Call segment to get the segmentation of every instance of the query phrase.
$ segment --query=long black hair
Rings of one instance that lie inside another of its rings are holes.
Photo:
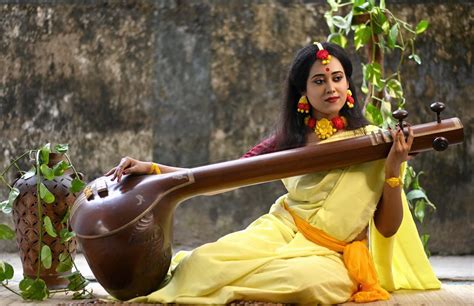
[[[306,85],[310,70],[316,59],[316,54],[319,49],[316,45],[312,44],[299,50],[296,55],[290,67],[285,83],[285,92],[284,92],[281,110],[281,117],[277,125],[275,133],[275,138],[276,150],[281,150],[303,146],[306,142],[307,127],[304,123],[304,119],[305,115],[297,112],[297,105],[302,93],[306,91]],[[347,79],[349,83],[349,88],[353,94],[354,102],[354,108],[349,108],[345,103],[339,114],[346,117],[348,124],[346,129],[351,130],[365,126],[369,124],[363,115],[357,96],[356,89],[351,79],[352,71],[352,64],[346,52],[339,46],[332,43],[324,42],[322,44],[324,49],[328,51],[330,55],[337,58],[341,63]]]

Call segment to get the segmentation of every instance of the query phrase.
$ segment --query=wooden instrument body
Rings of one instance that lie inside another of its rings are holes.
[[[99,178],[89,184],[87,188],[92,191],[88,196],[83,193],[77,198],[71,213],[71,225],[76,234],[88,262],[99,283],[112,295],[119,299],[125,300],[138,296],[145,295],[157,289],[167,273],[171,259],[172,227],[173,213],[178,204],[188,198],[205,193],[266,182],[303,174],[345,167],[355,164],[385,158],[391,148],[392,142],[389,132],[380,130],[367,135],[344,140],[319,144],[243,159],[204,166],[162,175],[125,176],[119,184],[105,177]],[[415,153],[431,150],[433,141],[438,137],[445,137],[450,144],[460,143],[463,139],[462,124],[457,117],[437,122],[412,126],[415,137],[411,152]],[[106,183],[106,189],[97,190],[98,181],[102,187]]]

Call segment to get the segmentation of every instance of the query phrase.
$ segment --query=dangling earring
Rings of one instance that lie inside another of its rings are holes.
[[[348,89],[347,92],[347,96],[346,103],[349,108],[353,108],[354,106],[354,98],[352,97],[352,93],[350,89]]]
[[[299,100],[297,106],[297,112],[304,113],[309,113],[310,107],[306,96],[302,96]]]

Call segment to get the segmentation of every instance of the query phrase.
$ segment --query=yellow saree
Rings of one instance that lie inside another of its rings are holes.
[[[289,192],[281,197],[272,205],[269,213],[260,217],[245,229],[225,236],[215,242],[206,244],[190,252],[180,252],[173,259],[171,267],[172,278],[164,287],[144,297],[135,298],[133,302],[171,302],[193,304],[223,304],[240,299],[305,304],[332,304],[348,301],[357,286],[347,273],[341,254],[307,240],[297,229],[292,217],[284,207],[284,202],[299,216],[339,241],[351,242],[370,222],[382,192],[384,181],[384,159],[352,166],[347,168],[287,178],[282,181]],[[393,238],[383,238],[372,225],[370,236],[370,248],[373,253],[375,266],[382,284],[388,291],[400,288],[417,289],[439,288],[439,282],[434,275],[422,249],[409,212],[406,208],[401,228]],[[331,141],[359,135],[362,130],[344,132],[331,137]]]

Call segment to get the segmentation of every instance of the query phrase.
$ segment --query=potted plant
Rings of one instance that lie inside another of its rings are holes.
[[[45,300],[56,292],[74,291],[73,298],[85,298],[90,297],[92,292],[86,289],[87,281],[78,270],[74,263],[77,242],[74,235],[69,226],[69,217],[70,209],[79,193],[85,185],[81,174],[77,172],[69,157],[67,144],[58,144],[52,149],[49,143],[37,149],[29,150],[13,160],[0,174],[0,180],[9,190],[8,199],[0,202],[0,210],[4,213],[13,216],[15,230],[4,224],[0,224],[0,239],[16,239],[23,267],[23,278],[19,284],[19,291],[14,290],[7,282],[13,278],[14,272],[12,266],[6,262],[0,261],[0,279],[1,285],[26,300]],[[14,168],[17,172],[17,177],[11,185],[5,176]],[[28,158],[32,166],[25,172],[19,165],[24,163]]]

